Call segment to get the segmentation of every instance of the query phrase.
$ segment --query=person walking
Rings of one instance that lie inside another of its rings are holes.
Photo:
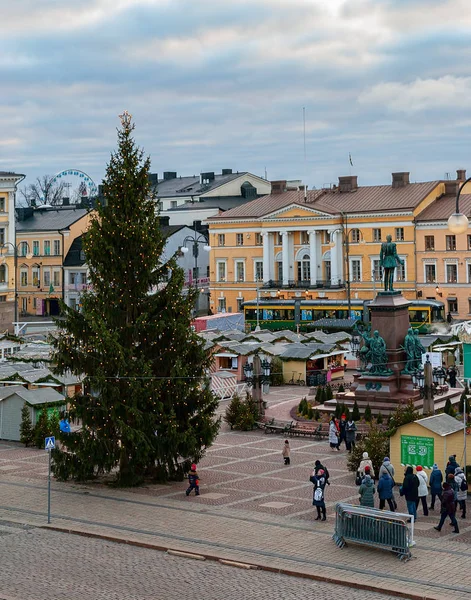
[[[414,520],[417,521],[417,505],[419,496],[418,493],[419,485],[419,481],[417,477],[413,472],[413,467],[409,465],[406,469],[404,478],[400,493],[405,496],[408,512],[410,515],[414,516]]]
[[[393,482],[393,489],[396,484],[394,476],[395,476],[395,471],[394,467],[391,463],[389,457],[384,457],[383,462],[380,468],[378,476],[380,478],[384,473],[388,474],[391,478]],[[395,509],[397,509],[397,503],[394,496],[394,488],[392,494],[392,501]]]
[[[355,446],[357,428],[355,423],[353,419],[349,418],[346,424],[346,429],[345,433],[346,437],[346,447],[349,453]]]
[[[428,516],[428,507],[427,503],[428,487],[427,488],[428,481],[428,477],[426,473],[420,465],[416,469],[417,477],[419,481],[418,497],[417,502],[417,509],[420,502],[422,503],[423,512],[424,516]]]
[[[393,488],[395,483],[393,479],[387,472],[383,472],[379,479],[377,488],[379,499],[379,509],[383,510],[385,506],[385,503],[387,500],[390,511],[395,512],[396,507],[393,494]]]
[[[330,475],[328,470],[326,466],[325,466],[318,460],[316,460],[315,463],[314,471],[314,475],[318,474],[320,470],[323,470],[326,485],[330,485],[329,479]]]
[[[360,501],[360,505],[369,507],[374,508],[374,501],[375,487],[372,479],[370,475],[366,474],[361,485],[359,489]]]
[[[197,468],[196,464],[192,464],[190,468],[190,472],[188,474],[189,486],[186,491],[186,496],[189,496],[192,490],[194,490],[196,496],[200,496],[199,485],[199,476],[197,472]]]
[[[456,512],[456,503],[454,498],[454,494],[449,483],[445,482],[443,485],[443,490],[441,500],[441,511],[440,520],[438,525],[433,528],[438,531],[441,531],[442,528],[447,516],[449,516],[451,523],[454,527],[453,533],[459,533],[459,529],[455,514]]]
[[[365,475],[365,467],[368,466],[369,468],[369,474],[374,480],[375,476],[375,473],[371,459],[369,457],[368,452],[363,452],[362,459],[359,466],[358,471],[359,476],[363,479]]]
[[[339,434],[334,417],[332,417],[329,427],[329,442],[331,450],[334,450],[335,448],[339,451],[340,450],[339,443]]]
[[[441,502],[443,476],[442,473],[437,464],[434,464],[432,470],[429,481],[431,496],[431,501],[430,510],[434,510],[436,496]]]
[[[290,465],[290,449],[289,440],[285,440],[282,451],[282,455],[284,459],[284,464],[286,465]]]
[[[447,369],[447,374],[451,389],[456,387],[457,376],[457,372],[454,366],[453,365]]]
[[[449,460],[446,466],[445,474],[446,478],[450,473],[454,475],[456,468],[460,466],[459,465],[456,461],[456,455],[451,455],[450,457],[449,455]]]
[[[457,499],[458,505],[462,511],[461,518],[466,518],[466,508],[467,490],[468,486],[463,470],[458,466],[455,471],[454,478],[457,488]]]
[[[314,470],[309,480],[314,484],[313,493],[313,506],[316,506],[317,512],[317,516],[315,520],[319,520],[326,521],[326,509],[324,496],[324,492],[326,484],[325,474],[323,469],[319,469],[316,475]],[[320,516],[322,511],[322,517]]]

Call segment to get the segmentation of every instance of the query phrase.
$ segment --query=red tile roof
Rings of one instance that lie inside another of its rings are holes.
[[[425,209],[417,216],[416,221],[447,220],[449,216],[455,212],[456,204],[456,195],[445,195]],[[467,216],[471,216],[471,194],[462,194],[460,197],[460,211]]]
[[[337,189],[329,190],[311,190],[307,192],[308,202],[304,203],[304,191],[291,191],[280,194],[273,194],[265,196],[230,210],[217,217],[212,217],[211,220],[221,220],[243,218],[259,218],[292,204],[309,207],[329,214],[352,213],[378,211],[413,210],[440,182],[438,181],[408,184],[403,187],[394,188],[390,185],[359,187],[351,192],[341,192]]]

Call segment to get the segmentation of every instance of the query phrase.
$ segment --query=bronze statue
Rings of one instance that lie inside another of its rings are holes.
[[[407,362],[403,373],[413,373],[418,367],[416,356],[416,337],[412,328],[409,328],[404,341],[404,349],[406,353]]]
[[[384,375],[388,375],[393,372],[387,367],[388,359],[386,348],[386,343],[377,330],[375,330],[372,337],[367,337],[367,334],[362,334],[365,344],[362,348],[363,353],[366,360],[371,363],[370,374]]]
[[[393,292],[394,270],[399,265],[404,265],[404,261],[398,256],[397,251],[396,244],[392,242],[392,238],[389,234],[386,239],[387,241],[382,243],[380,253],[380,264],[384,271],[384,292]]]

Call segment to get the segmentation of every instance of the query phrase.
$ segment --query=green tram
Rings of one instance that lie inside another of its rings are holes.
[[[368,307],[371,302],[370,300],[351,300],[351,310],[349,315],[347,300],[331,300],[321,299],[309,300],[293,299],[289,300],[269,299],[259,300],[258,307],[260,328],[272,330],[282,330],[287,329],[305,331],[312,330],[312,323],[324,318],[341,319],[352,319],[366,322],[370,321],[370,312]],[[412,300],[409,309],[410,325],[421,333],[428,333],[434,323],[443,323],[445,319],[445,307],[443,302],[432,300]],[[247,301],[243,306],[246,329],[254,330],[257,324],[257,301]]]

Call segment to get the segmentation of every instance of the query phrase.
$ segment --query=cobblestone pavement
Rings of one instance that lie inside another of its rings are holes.
[[[309,574],[318,574],[355,584],[369,583],[379,589],[403,592],[406,582],[411,593],[432,598],[449,597],[449,585],[454,598],[471,598],[471,573],[460,567],[471,558],[471,520],[460,520],[461,533],[456,537],[445,526],[440,534],[433,529],[438,519],[438,513],[425,518],[419,514],[413,560],[404,565],[389,553],[351,546],[340,551],[332,541],[334,505],[339,501],[357,502],[357,490],[353,475],[346,470],[346,452],[331,452],[327,442],[295,438],[290,440],[292,451],[290,466],[284,466],[281,455],[283,437],[275,435],[265,435],[259,431],[245,433],[228,431],[224,425],[219,437],[199,466],[201,481],[201,497],[184,497],[185,483],[149,486],[131,490],[117,490],[97,484],[52,483],[52,526],[143,542],[165,548],[174,548]],[[44,451],[24,448],[18,444],[0,442],[0,519],[43,525],[46,521],[47,457]],[[326,489],[327,523],[315,523],[312,502],[312,486],[308,480],[317,457],[329,467],[332,485]],[[280,388],[269,395],[269,411],[285,411],[302,397],[293,395],[293,389]],[[398,498],[400,511],[405,512],[405,502]]]
[[[346,589],[333,584],[289,577],[285,575],[225,566],[217,562],[193,560],[174,556],[152,550],[32,528],[26,529],[2,523],[0,527],[2,542],[0,549],[0,563],[2,567],[2,575],[0,581],[0,600],[82,600],[86,598],[92,600],[178,600],[189,597],[204,600],[259,600],[265,597],[283,600],[313,599],[318,600],[336,600]],[[379,593],[357,590],[350,590],[349,600],[368,600],[393,598]]]

